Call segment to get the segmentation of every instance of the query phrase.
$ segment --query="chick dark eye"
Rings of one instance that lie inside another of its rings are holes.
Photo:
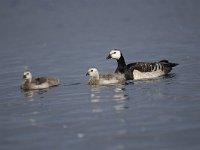
[[[113,52],[113,54],[116,54],[116,52]]]
[[[28,75],[29,75],[29,73],[25,74]]]
[[[93,70],[90,71],[93,72]]]

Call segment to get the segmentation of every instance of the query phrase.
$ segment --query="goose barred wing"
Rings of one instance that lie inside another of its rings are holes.
[[[158,62],[140,62],[134,63],[127,65],[128,70],[134,71],[132,70],[137,70],[141,72],[149,72],[156,71],[160,70],[158,71],[162,71],[166,74],[169,73],[172,69],[174,67],[178,65],[177,63],[172,63],[167,60],[162,60]]]
[[[158,62],[138,62],[133,64],[132,64],[130,68],[130,70],[137,70],[141,72],[150,72],[160,70],[164,71],[165,69],[164,65],[162,63]]]

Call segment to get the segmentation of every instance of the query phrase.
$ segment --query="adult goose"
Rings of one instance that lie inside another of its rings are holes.
[[[25,71],[23,75],[24,82],[21,86],[21,89],[26,90],[35,90],[46,89],[50,87],[59,85],[59,80],[55,78],[51,77],[41,77],[33,78],[31,72],[29,71]]]
[[[90,77],[88,84],[91,85],[101,85],[116,84],[122,84],[126,81],[125,80],[124,74],[119,73],[115,73],[113,74],[109,73],[99,74],[98,70],[95,68],[91,68],[87,71],[86,75],[89,75]]]
[[[111,50],[107,58],[108,59],[114,59],[117,61],[118,65],[116,71],[115,69],[115,73],[118,73],[125,74],[126,80],[130,80],[147,79],[154,78],[166,75],[167,74],[171,71],[173,67],[177,66],[179,64],[169,62],[168,60],[163,60],[156,62],[139,62],[131,63],[127,65],[124,59],[123,55],[120,50],[114,49],[115,50]]]

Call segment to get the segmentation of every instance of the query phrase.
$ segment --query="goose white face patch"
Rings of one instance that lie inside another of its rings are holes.
[[[121,52],[118,50],[111,50],[110,53],[109,53],[111,58],[114,59],[119,60],[121,56]]]
[[[94,77],[98,77],[99,74],[97,69],[95,68],[90,68],[88,71],[89,76]]]
[[[24,72],[23,77],[23,78],[27,80],[28,79],[32,79],[32,75],[31,72],[28,71]]]

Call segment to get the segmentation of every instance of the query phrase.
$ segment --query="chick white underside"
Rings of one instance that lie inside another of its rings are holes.
[[[134,80],[148,79],[155,78],[165,75],[165,72],[159,69],[158,70],[149,72],[141,72],[137,70],[134,70],[133,72]]]
[[[103,79],[100,79],[99,82],[100,85],[115,84],[119,83],[119,80],[115,79],[111,79],[107,80]]]
[[[35,90],[40,89],[45,89],[50,87],[49,83],[44,83],[37,85],[33,83],[30,84],[31,89]]]

